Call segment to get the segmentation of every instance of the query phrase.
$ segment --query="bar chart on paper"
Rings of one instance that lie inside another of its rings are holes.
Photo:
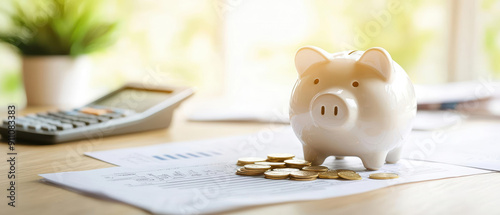
[[[115,165],[122,166],[160,165],[167,163],[171,164],[177,162],[195,161],[198,163],[235,161],[240,157],[255,157],[253,156],[265,157],[269,153],[285,152],[294,154],[300,157],[302,154],[302,148],[301,144],[295,136],[290,127],[282,132],[275,133],[272,143],[257,143],[253,141],[257,138],[247,135],[199,141],[170,143],[141,147],[84,153],[86,155]]]
[[[222,155],[222,153],[214,151],[206,151],[204,152],[193,152],[181,153],[171,154],[153,155],[152,157],[161,161],[177,160],[188,159],[194,159],[207,157],[220,156]]]
[[[183,150],[172,150],[172,146],[164,150],[163,151],[162,146],[156,146],[149,148],[150,147],[133,148],[118,150],[94,152],[84,153],[87,155],[100,160],[120,166],[156,165],[157,164],[159,165],[167,163],[171,163],[191,161],[195,161],[201,163],[208,161],[221,160],[226,160],[228,153],[218,150],[189,150],[184,147],[180,146]]]

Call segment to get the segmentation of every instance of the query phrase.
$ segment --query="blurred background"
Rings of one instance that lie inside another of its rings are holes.
[[[204,98],[233,98],[254,101],[264,98],[268,100],[287,101],[297,76],[293,61],[295,52],[300,46],[311,45],[320,47],[330,52],[349,50],[363,50],[376,46],[384,47],[417,84],[432,84],[483,79],[494,80],[500,78],[500,1],[492,0],[423,0],[419,1],[399,0],[350,1],[262,0],[193,0],[189,1],[153,0],[102,0],[98,1],[44,0],[3,0],[0,6],[0,32],[4,35],[24,35],[30,33],[13,18],[24,12],[24,17],[31,17],[39,27],[52,22],[40,11],[51,11],[61,2],[72,10],[68,14],[79,14],[86,10],[91,11],[89,21],[111,23],[106,29],[114,28],[97,36],[107,36],[106,48],[87,51],[73,47],[68,51],[46,51],[41,55],[82,54],[88,55],[91,60],[89,99],[103,94],[127,82],[143,82],[153,78],[157,83],[194,86],[198,88],[197,96]],[[7,41],[0,44],[0,105],[15,104],[22,106],[26,103],[22,79],[22,56],[41,54],[31,50],[21,50]],[[72,16],[60,18],[60,22],[55,24],[60,30],[74,36],[74,27],[86,22],[63,22]],[[57,39],[36,42],[49,48],[61,42]],[[34,36],[40,32],[31,32]]]

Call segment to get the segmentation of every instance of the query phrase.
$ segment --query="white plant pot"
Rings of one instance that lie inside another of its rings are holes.
[[[91,69],[91,63],[87,56],[74,57],[66,56],[23,56],[23,81],[27,99],[27,106],[50,106],[62,108],[74,107],[83,104],[87,101],[87,97],[89,90],[89,80]]]

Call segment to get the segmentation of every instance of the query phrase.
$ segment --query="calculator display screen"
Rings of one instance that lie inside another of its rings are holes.
[[[93,103],[93,105],[97,105],[101,106],[119,108],[133,110],[137,112],[142,112],[162,102],[170,97],[172,93],[171,91],[155,90],[142,89],[134,88],[125,88]]]

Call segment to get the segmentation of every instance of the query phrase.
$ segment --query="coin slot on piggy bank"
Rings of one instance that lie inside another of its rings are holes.
[[[295,64],[299,76],[292,93],[290,103],[290,122],[295,133],[302,143],[304,151],[304,158],[314,165],[321,165],[328,156],[334,156],[340,158],[346,156],[358,156],[368,170],[377,170],[385,163],[396,163],[400,158],[401,150],[410,133],[413,120],[416,114],[416,99],[412,83],[403,68],[393,61],[388,52],[382,48],[372,48],[365,51],[348,51],[331,54],[317,47],[303,47],[296,53]]]

